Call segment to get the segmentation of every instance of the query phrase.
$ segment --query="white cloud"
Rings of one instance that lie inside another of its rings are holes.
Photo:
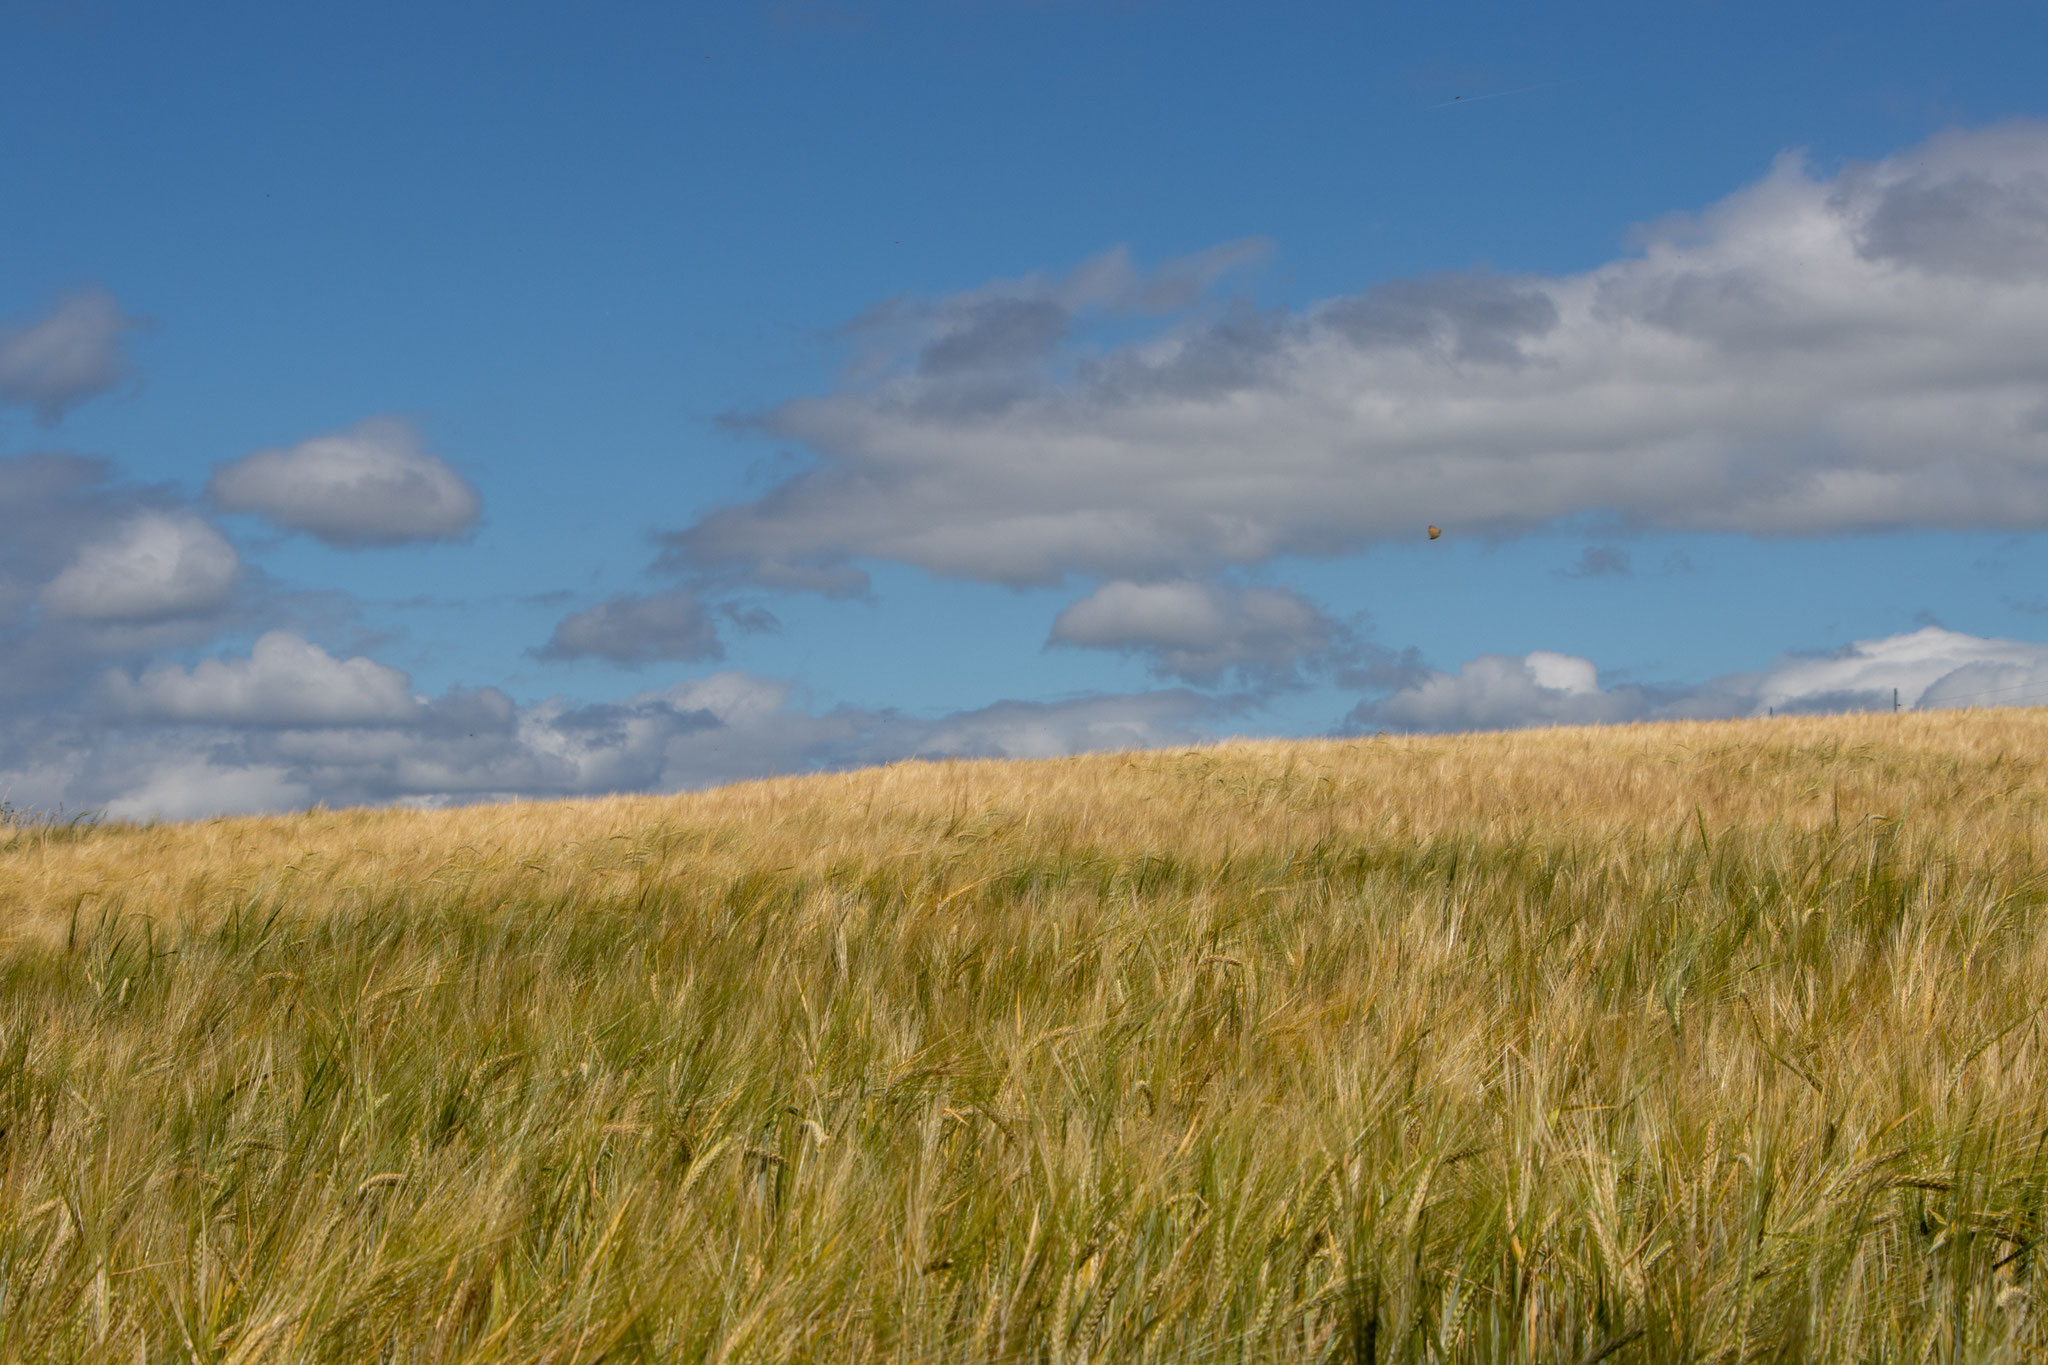
[[[257,726],[342,726],[406,723],[422,711],[403,672],[361,657],[340,661],[300,636],[274,630],[257,639],[248,658],[208,659],[186,670],[173,665],[152,666],[135,678],[115,670],[102,683],[110,704],[126,715],[182,722],[213,722]]]
[[[116,385],[128,367],[121,340],[139,324],[121,312],[112,295],[101,289],[90,289],[62,297],[47,315],[27,324],[0,324],[0,400],[32,407],[40,421],[52,424],[73,406]]]
[[[1374,723],[1400,729],[1429,731],[1499,729],[1551,724],[1595,724],[1638,718],[1645,708],[1639,688],[1604,690],[1598,686],[1596,666],[1589,660],[1540,650],[1525,656],[1483,655],[1464,664],[1456,674],[1434,672],[1395,692],[1375,707],[1355,715],[1356,724]]]
[[[445,462],[423,449],[412,426],[396,418],[377,418],[343,431],[312,438],[289,448],[262,450],[216,468],[207,488],[210,495],[225,510],[259,515],[282,527],[303,531],[336,546],[367,546],[459,537],[476,522],[481,504],[476,491]]]
[[[123,794],[104,804],[104,814],[115,820],[187,820],[230,814],[282,812],[309,804],[308,789],[290,779],[281,767],[222,765],[198,755],[181,755],[166,763],[136,772]]]
[[[555,701],[522,712],[517,728],[522,748],[556,764],[562,780],[577,790],[692,788],[754,776],[841,768],[913,757],[1024,757],[1192,742],[1208,737],[1207,725],[1229,713],[1232,705],[1181,690],[1081,697],[1046,703],[1010,701],[927,720],[894,711],[843,706],[820,712],[805,709],[792,684],[739,672],[723,672],[609,705],[578,707]]]
[[[1484,655],[1463,664],[1456,674],[1426,670],[1404,682],[1383,699],[1360,704],[1348,720],[1350,727],[1437,731],[1495,729],[1688,717],[1731,717],[1891,708],[1895,688],[1900,707],[1911,709],[2048,703],[2048,645],[1974,636],[1930,626],[1910,633],[1859,642],[1825,655],[1788,654],[1763,671],[1729,674],[1693,687],[1600,686],[1596,665],[1585,658],[1541,651],[1522,656]]]
[[[366,659],[337,660],[294,636],[271,635],[248,657],[110,679],[101,713],[51,713],[0,720],[0,797],[41,807],[102,808],[122,818],[179,818],[230,811],[367,804],[437,805],[470,800],[692,789],[757,776],[835,769],[915,757],[1025,757],[1206,742],[1242,713],[1243,702],[1180,689],[1035,702],[1009,701],[933,718],[852,706],[812,709],[790,683],[729,671],[597,706],[555,699],[523,708],[495,689],[455,690],[426,702],[404,695],[402,674]],[[2048,701],[2048,645],[1974,637],[1932,627],[1818,656],[1789,655],[1762,672],[1728,675],[1695,687],[1602,686],[1593,661],[1556,652],[1477,657],[1454,673],[1407,669],[1390,696],[1354,711],[1352,728],[1454,730],[1653,719],[1888,707],[1893,686],[1907,707]]]
[[[1229,710],[1228,705],[1190,692],[1171,691],[1086,697],[1053,703],[1008,701],[953,716],[931,727],[912,752],[919,756],[1038,758],[1092,751],[1142,749],[1202,742],[1214,738],[1211,727]]]
[[[65,568],[40,591],[41,604],[53,615],[94,622],[138,622],[203,613],[224,604],[241,577],[241,564],[233,547],[210,525],[188,513],[145,511],[134,514],[97,539],[81,545]]]
[[[1577,275],[1519,277],[1467,272],[1395,281],[1297,313],[1234,310],[1105,351],[1088,349],[1081,315],[1043,282],[1002,285],[884,315],[922,323],[901,337],[894,365],[862,367],[838,393],[790,402],[758,420],[773,435],[809,445],[818,462],[754,501],[716,511],[668,539],[668,567],[837,585],[869,557],[985,581],[1042,584],[1075,573],[1138,580],[1201,574],[1286,554],[1331,555],[1436,523],[1468,533],[1511,534],[1574,515],[1607,511],[1644,526],[1812,536],[1881,527],[2048,527],[2048,126],[2023,123],[1936,139],[1891,159],[1820,176],[1794,155],[1700,216],[1655,227],[1638,253]]]
[[[1930,626],[1910,633],[1855,643],[1842,651],[1818,657],[1788,657],[1760,675],[1736,675],[1707,686],[1693,704],[1714,707],[1722,696],[1747,697],[1746,714],[1765,710],[1827,710],[1889,707],[1895,688],[1901,707],[1918,708],[2015,704],[2048,700],[2048,645],[1974,636]]]
[[[106,678],[99,713],[62,712],[0,720],[0,798],[46,807],[101,808],[125,818],[179,818],[236,809],[269,810],[308,805],[443,804],[473,800],[692,789],[757,776],[836,769],[913,757],[1028,756],[1201,741],[1237,704],[1182,690],[996,704],[931,719],[860,707],[807,708],[792,684],[738,672],[721,673],[606,704],[578,705],[558,698],[522,708],[496,689],[456,690],[423,702],[402,695],[403,674],[366,659],[339,661],[294,636],[272,635],[246,658]]]
[[[1156,673],[1198,684],[1211,684],[1230,671],[1254,681],[1277,682],[1293,678],[1298,663],[1324,661],[1349,638],[1345,628],[1325,616],[1310,601],[1290,589],[1267,587],[1238,588],[1218,583],[1180,580],[1156,583],[1110,582],[1065,608],[1054,621],[1048,643],[1145,656]]]
[[[291,598],[248,579],[237,553],[216,529],[182,505],[168,488],[140,486],[120,478],[106,461],[61,453],[0,456],[0,721],[36,707],[78,705],[110,662],[134,663],[161,651],[201,646],[228,628],[258,628],[287,607]]]

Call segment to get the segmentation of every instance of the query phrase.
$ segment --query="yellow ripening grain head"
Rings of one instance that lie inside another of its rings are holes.
[[[356,907],[371,893],[462,884],[468,894],[520,900],[640,875],[621,855],[654,834],[689,838],[700,867],[762,865],[801,871],[853,860],[886,860],[943,828],[1003,825],[1013,846],[1122,855],[1171,846],[1182,858],[1254,853],[1319,839],[1418,838],[1457,833],[1596,839],[1698,819],[1709,828],[1807,827],[1873,815],[1896,819],[1911,808],[1918,837],[2040,850],[2043,766],[2048,764],[2048,711],[2016,709],[1652,724],[1416,737],[1231,742],[1208,747],[1025,761],[915,761],[846,773],[746,782],[702,793],[480,805],[443,810],[359,809],[139,827],[111,825],[83,838],[57,840],[26,833],[0,849],[0,936],[47,935],[79,906],[115,902],[125,911],[181,917],[216,915],[265,888],[289,886],[298,911]]]
[[[2048,1248],[2048,852],[2042,835],[2048,712],[2005,710],[1224,745],[1041,761],[915,763],[667,796],[0,832],[0,1359],[463,1360],[1079,1361],[2040,1359],[2048,1340],[2036,1244]]]

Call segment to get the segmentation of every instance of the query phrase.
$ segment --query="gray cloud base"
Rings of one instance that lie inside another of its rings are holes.
[[[115,386],[130,369],[122,341],[141,324],[123,313],[111,294],[102,289],[90,289],[61,297],[46,315],[29,322],[0,324],[0,401],[28,406],[44,425],[54,424],[72,407]]]
[[[371,419],[343,431],[312,438],[288,448],[262,450],[215,468],[207,492],[222,510],[258,515],[283,528],[304,532],[339,547],[389,546],[409,542],[459,538],[470,530],[480,514],[480,499],[475,489],[441,459],[425,450],[411,424],[389,417]]]
[[[264,636],[250,656],[107,674],[98,692],[98,709],[53,714],[0,726],[0,796],[18,806],[100,808],[121,818],[190,818],[224,812],[282,810],[316,804],[443,804],[479,800],[689,789],[750,777],[856,766],[914,757],[1029,757],[1201,741],[1237,704],[1182,690],[1079,698],[1049,703],[1009,702],[929,719],[854,706],[807,711],[790,684],[730,671],[609,704],[580,706],[558,699],[522,708],[494,688],[454,690],[438,698],[412,697],[403,674],[366,658],[338,659],[300,637],[276,633]]]
[[[1230,676],[1255,687],[1269,688],[1299,683],[1302,669],[1326,666],[1349,655],[1354,642],[1350,629],[1328,617],[1300,593],[1281,587],[1235,587],[1223,583],[1176,580],[1156,583],[1110,582],[1065,608],[1054,621],[1047,644],[1111,651],[1144,658],[1155,674],[1206,687]]]
[[[102,622],[140,622],[208,613],[222,607],[241,578],[241,562],[235,550],[218,531],[194,514],[148,510],[135,513],[100,537],[82,544],[73,558],[39,593],[45,610],[55,616]]]
[[[340,726],[411,723],[423,713],[423,703],[411,695],[405,673],[365,658],[338,660],[303,638],[284,631],[271,631],[256,640],[248,657],[203,660],[188,670],[171,664],[151,665],[134,678],[117,669],[104,677],[102,689],[113,710],[128,717],[181,722],[209,722],[248,727]]]
[[[861,341],[892,337],[893,353],[863,352],[840,392],[789,402],[757,420],[770,434],[808,446],[817,462],[753,501],[716,510],[667,538],[665,567],[842,590],[864,559],[904,562],[944,575],[1024,586],[1080,575],[1139,581],[1201,575],[1286,554],[1334,555],[1435,522],[1469,533],[1514,534],[1569,516],[1605,511],[1644,527],[1808,536],[1893,527],[2030,528],[2048,525],[2048,127],[2023,123],[1938,138],[1893,158],[1818,177],[1794,156],[1699,216],[1658,225],[1635,254],[1578,275],[1510,277],[1468,272],[1392,282],[1297,313],[1236,309],[1170,322],[1150,338],[1093,353],[1075,341],[1087,312],[1045,281],[1012,282],[914,308],[898,303],[856,330]]]
[[[235,550],[216,528],[166,490],[122,483],[107,462],[65,453],[0,457],[0,697],[15,714],[30,714],[40,704],[68,705],[110,660],[141,658],[154,651],[202,643],[232,624],[249,624],[249,575]]]
[[[724,652],[712,617],[696,594],[682,588],[645,596],[619,595],[561,619],[547,643],[534,652],[545,659],[601,658],[630,667],[662,660],[693,661],[723,658]],[[744,629],[749,618],[742,616],[735,621]]]

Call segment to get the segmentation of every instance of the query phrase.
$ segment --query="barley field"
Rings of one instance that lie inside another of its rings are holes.
[[[2048,1043],[2048,712],[2006,710],[1225,746],[1032,762],[911,764],[672,796],[424,811],[341,811],[151,827],[23,822],[0,828],[0,1361],[1034,1361],[1997,1361],[2039,1358],[2048,1344]]]

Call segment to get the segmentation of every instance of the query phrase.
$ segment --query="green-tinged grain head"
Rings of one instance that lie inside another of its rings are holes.
[[[99,828],[0,849],[0,1360],[294,1361],[2028,1360],[2048,1346],[2036,1260],[2048,1202],[2048,879],[2039,815],[2048,715],[2004,712],[1221,748],[1018,764],[913,765],[671,798]]]

